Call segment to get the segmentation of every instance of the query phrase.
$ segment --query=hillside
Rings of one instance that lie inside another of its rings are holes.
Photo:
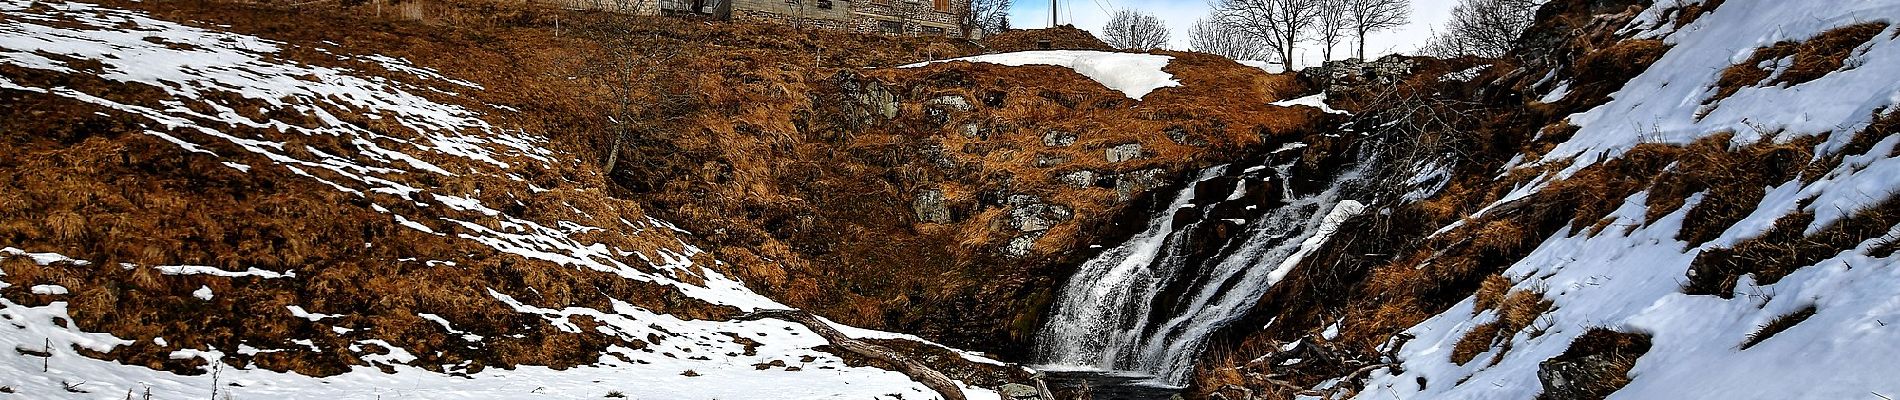
[[[1885,170],[1895,136],[1893,65],[1896,7],[1882,2],[1727,1],[1558,1],[1546,4],[1511,56],[1501,60],[1449,60],[1392,83],[1337,94],[1331,101],[1357,113],[1353,125],[1369,133],[1357,146],[1372,154],[1371,187],[1352,198],[1379,210],[1343,223],[1360,236],[1331,242],[1265,293],[1246,321],[1236,322],[1197,366],[1192,390],[1202,395],[1349,398],[1887,398],[1900,390],[1882,371],[1894,371],[1891,292],[1894,173]]]
[[[1281,74],[1208,54],[1178,51],[1117,52],[1075,27],[1011,31],[982,40],[878,36],[679,17],[631,16],[489,0],[316,3],[0,0],[0,320],[0,398],[234,398],[1056,399],[1269,398],[1333,399],[1882,398],[1900,396],[1895,273],[1900,39],[1900,6],[1877,1],[1673,0],[1551,0],[1503,59],[1388,56]]]
[[[886,38],[668,18],[635,18],[486,3],[409,2],[389,9],[186,3],[17,1],[0,20],[0,85],[7,135],[0,310],[12,324],[0,338],[15,350],[0,387],[36,398],[90,398],[134,392],[164,398],[212,395],[401,398],[629,395],[638,398],[917,398],[933,392],[889,365],[841,351],[803,326],[777,320],[737,321],[750,310],[803,308],[843,322],[832,326],[945,370],[978,399],[1005,383],[1031,383],[1022,370],[907,335],[855,329],[851,325],[915,332],[946,343],[1000,353],[1021,352],[1063,260],[1112,229],[1177,174],[1244,156],[1302,129],[1318,110],[1267,105],[1301,84],[1215,57],[1189,53],[1151,54],[1150,74],[1173,85],[1134,97],[1074,65],[1011,67],[989,63],[906,64],[973,53],[976,45],[936,39]]]

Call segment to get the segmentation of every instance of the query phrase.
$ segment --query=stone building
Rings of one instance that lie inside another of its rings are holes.
[[[738,21],[768,22],[865,33],[878,33],[894,35],[937,35],[962,36],[961,17],[968,12],[970,0],[556,0],[571,8],[594,9],[635,14],[702,15]]]

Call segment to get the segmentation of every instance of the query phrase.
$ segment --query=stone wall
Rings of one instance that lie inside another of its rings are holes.
[[[851,2],[844,0],[731,0],[732,18],[737,21],[768,22],[826,29],[851,29],[852,25],[847,22],[853,18],[850,9]]]

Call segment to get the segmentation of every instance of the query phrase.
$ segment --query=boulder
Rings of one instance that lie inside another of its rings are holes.
[[[1040,394],[1035,387],[1023,384],[1009,383],[999,388],[999,392],[1005,400],[1034,400],[1040,398]]]
[[[1064,164],[1070,161],[1070,157],[1065,155],[1055,154],[1039,154],[1034,162],[1034,166],[1043,168],[1057,166]]]
[[[1056,180],[1062,183],[1079,188],[1085,188],[1096,185],[1097,175],[1094,171],[1086,170],[1079,170],[1063,173],[1057,176]]]
[[[1105,154],[1106,158],[1109,163],[1118,163],[1142,158],[1143,150],[1141,143],[1128,143],[1126,144],[1117,145],[1106,150]]]
[[[1121,174],[1115,177],[1115,188],[1118,200],[1126,201],[1146,191],[1161,187],[1165,184],[1161,178],[1166,174],[1165,170],[1156,168],[1137,171]]]

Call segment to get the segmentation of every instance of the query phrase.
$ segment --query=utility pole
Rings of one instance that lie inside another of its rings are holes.
[[[1050,28],[1054,28],[1058,25],[1057,12],[1057,0],[1051,0],[1051,21]]]

